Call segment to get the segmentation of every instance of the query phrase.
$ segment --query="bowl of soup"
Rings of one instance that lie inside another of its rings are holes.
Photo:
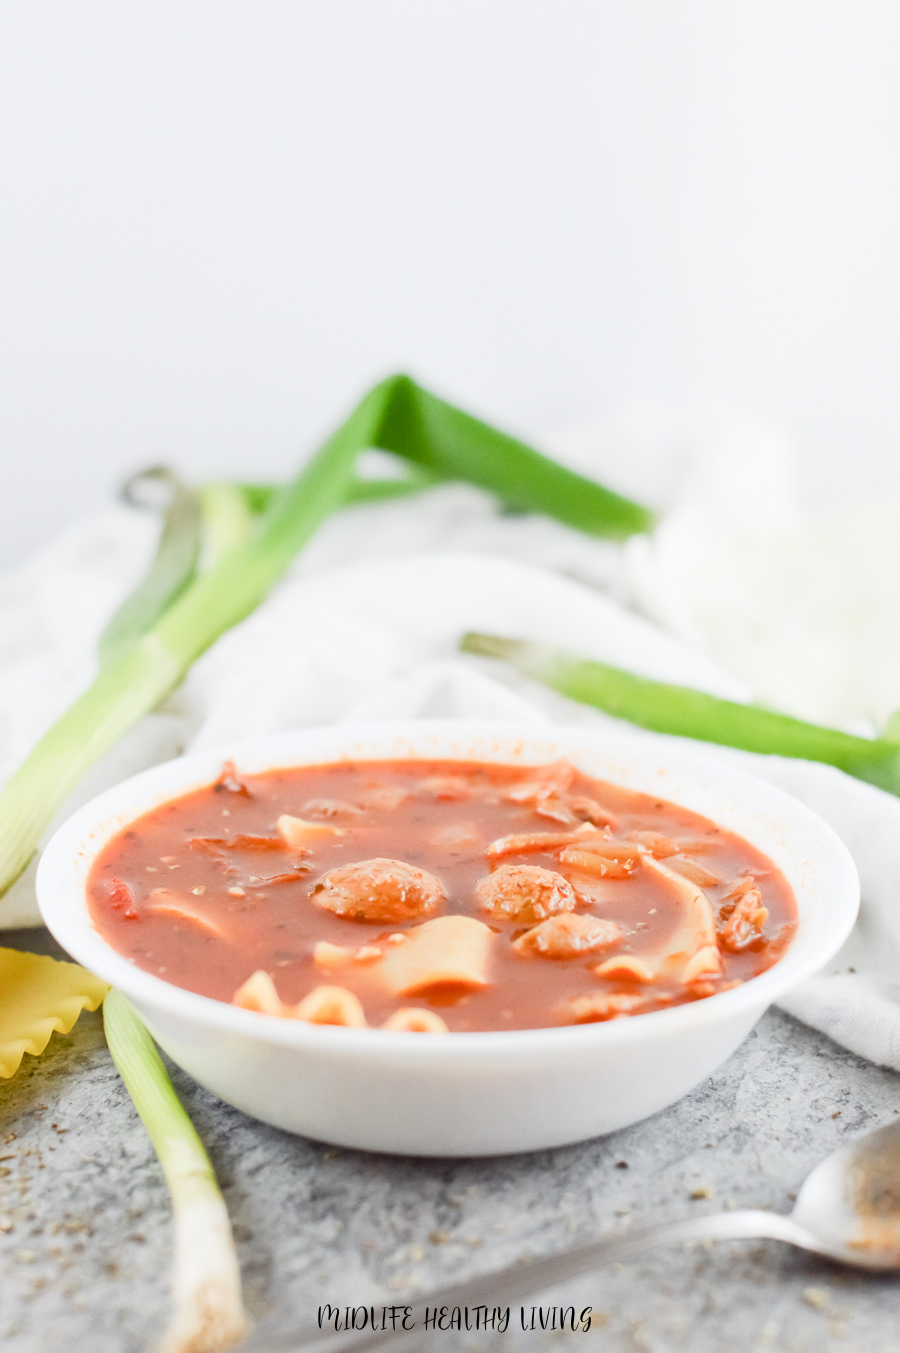
[[[197,1081],[239,1109],[282,1128],[344,1146],[417,1155],[477,1155],[547,1148],[615,1130],[656,1112],[692,1089],[731,1054],[771,1002],[828,962],[856,920],[859,889],[853,861],[836,835],[811,810],[765,782],[649,739],[558,728],[539,732],[453,719],[331,727],[273,736],[180,758],[125,781],[82,808],[55,834],[40,863],[37,895],[46,924],[70,955],[129,996],[161,1047]]]

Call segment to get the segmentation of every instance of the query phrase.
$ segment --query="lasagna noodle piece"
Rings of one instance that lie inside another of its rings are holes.
[[[673,869],[701,888],[714,887],[722,883],[722,879],[704,865],[691,857],[686,855],[676,855],[669,860],[669,867]]]
[[[423,1008],[403,1007],[394,1012],[381,1027],[386,1030],[393,1031],[421,1033],[445,1033],[449,1032],[447,1025],[441,1017],[434,1012]]]
[[[291,1018],[319,1024],[328,1024],[359,1028],[367,1027],[363,1008],[358,998],[346,988],[327,985],[317,987],[293,1007],[286,1005],[279,997],[271,976],[261,969],[253,973],[234,995],[232,1003],[242,1008],[285,1018]]]
[[[278,994],[271,976],[263,969],[254,972],[235,993],[232,999],[232,1003],[242,1008],[272,1015],[281,1016],[285,1015],[285,1007]]]
[[[380,959],[383,953],[382,949],[376,945],[363,945],[357,949],[353,956],[356,963],[371,963]]]
[[[356,995],[347,989],[339,986],[324,985],[314,989],[295,1006],[285,1011],[292,1018],[313,1023],[359,1028],[368,1027],[361,1003]]]
[[[227,932],[215,918],[209,916],[202,911],[188,898],[174,890],[162,888],[152,890],[150,897],[150,912],[168,916],[174,919],[186,921],[207,935],[222,939],[228,939]]]
[[[551,794],[539,796],[534,803],[534,811],[537,815],[562,824],[572,826],[578,823],[600,827],[617,827],[617,819],[594,800],[583,796],[567,797],[563,798]]]
[[[552,794],[538,796],[534,803],[534,812],[539,816],[564,825],[572,825],[579,820],[577,816],[564,800]]]
[[[629,840],[642,847],[657,859],[668,858],[678,852],[679,846],[670,838],[660,833],[651,831],[632,831],[629,835]]]
[[[355,950],[329,941],[318,941],[313,948],[313,961],[316,966],[328,970],[352,963],[361,964],[374,962],[382,957],[382,951],[378,946],[364,945]]]
[[[503,795],[507,800],[531,806],[538,815],[565,825],[573,826],[580,821],[602,826],[617,826],[615,815],[591,798],[569,792],[575,773],[574,767],[566,761],[561,761],[542,769],[535,779],[512,787]]]
[[[689,994],[694,999],[700,999],[710,996],[723,993],[727,991],[743,985],[742,979],[733,979],[729,981],[721,981],[717,975],[709,978],[699,977],[689,984]]]
[[[65,1034],[72,1030],[83,1009],[94,1010],[100,1006],[109,989],[108,985],[74,963],[59,961],[51,957],[0,947],[0,989],[4,993],[0,1008],[0,1078],[9,1079],[17,1072],[25,1053],[37,1057],[44,1051],[54,1032]]]
[[[641,852],[635,849],[630,855],[619,847],[615,852],[610,853],[592,850],[585,845],[567,846],[560,854],[560,863],[589,877],[608,878],[626,878],[633,874],[640,860]]]
[[[647,855],[643,859],[643,868],[660,882],[674,891],[680,914],[680,923],[676,931],[666,942],[660,969],[667,969],[682,982],[692,980],[684,974],[690,970],[691,961],[703,951],[702,970],[704,975],[721,972],[721,961],[718,954],[715,921],[709,900],[701,890],[681,874]],[[694,978],[700,973],[692,969]]]
[[[608,827],[614,830],[618,824],[618,819],[608,810],[593,799],[586,796],[576,796],[568,798],[568,804],[575,816],[595,826],[602,827]]]
[[[567,912],[552,916],[516,939],[511,948],[524,955],[533,954],[552,959],[568,959],[609,947],[620,940],[623,933],[621,928],[615,921],[588,915]]]
[[[588,876],[572,870],[570,874],[570,879],[579,907],[600,907],[605,912],[615,908],[621,901],[621,891],[620,880],[608,877]]]
[[[565,846],[580,843],[587,839],[607,840],[608,836],[589,823],[583,823],[574,830],[559,832],[542,832],[516,833],[495,839],[488,846],[485,853],[489,859],[496,859],[508,854],[548,853]]]
[[[721,961],[717,947],[713,945],[703,947],[697,951],[687,963],[680,978],[684,984],[688,985],[700,979],[718,976],[721,972]]]
[[[451,915],[434,919],[403,933],[403,942],[386,946],[383,959],[375,970],[392,996],[406,996],[420,994],[437,987],[451,987],[477,989],[488,985],[487,967],[493,934],[489,927],[474,918],[460,915]]]
[[[611,993],[576,998],[569,1002],[566,1011],[570,1022],[577,1023],[602,1022],[638,1012],[639,1008],[644,1004],[644,997],[636,994],[624,993]]]
[[[283,851],[285,847],[284,839],[280,836],[263,836],[256,834],[240,833],[229,838],[217,837],[192,837],[189,842],[190,848],[197,851],[219,857],[225,852],[234,851],[261,852]]]
[[[632,955],[622,954],[606,960],[595,968],[594,972],[596,976],[612,980],[631,981],[646,983],[653,982],[655,975],[655,970],[649,963],[642,959]]]
[[[678,841],[660,832],[632,830],[629,834],[629,839],[635,843],[640,845],[657,859],[668,858],[677,854],[703,852],[713,847],[716,843],[710,839],[695,839]]]
[[[344,946],[327,941],[318,941],[315,945],[313,951],[313,961],[316,966],[326,969],[331,969],[349,964],[353,959],[353,950]]]
[[[645,848],[638,843],[631,840],[616,840],[606,833],[595,830],[591,832],[579,832],[572,844],[572,848],[595,854],[610,861],[630,863],[640,858]]]
[[[307,853],[318,843],[345,834],[345,830],[328,822],[310,821],[288,814],[281,814],[277,820],[276,826],[285,843],[292,849]]]

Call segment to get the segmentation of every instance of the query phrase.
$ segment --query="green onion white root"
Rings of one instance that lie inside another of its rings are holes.
[[[175,1231],[172,1316],[158,1353],[219,1353],[241,1340],[250,1329],[243,1305],[239,1268],[228,1215],[210,1160],[178,1097],[150,1035],[125,996],[112,989],[104,1001],[104,1024],[111,1055],[157,1152],[172,1199]]]

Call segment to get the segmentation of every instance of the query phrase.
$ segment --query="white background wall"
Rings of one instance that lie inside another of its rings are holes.
[[[809,503],[900,489],[900,189],[900,7],[888,0],[153,0],[44,0],[0,8],[0,503],[0,557],[13,558],[101,496],[130,468],[163,456],[190,473],[287,474],[370,381],[399,366],[505,426],[532,431],[636,402],[672,409],[711,402],[783,425],[797,443]]]

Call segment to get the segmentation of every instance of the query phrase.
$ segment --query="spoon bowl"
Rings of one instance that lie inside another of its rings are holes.
[[[789,1220],[830,1246],[828,1253],[842,1262],[869,1269],[900,1268],[900,1125],[898,1121],[832,1153],[813,1170],[803,1185]]]

